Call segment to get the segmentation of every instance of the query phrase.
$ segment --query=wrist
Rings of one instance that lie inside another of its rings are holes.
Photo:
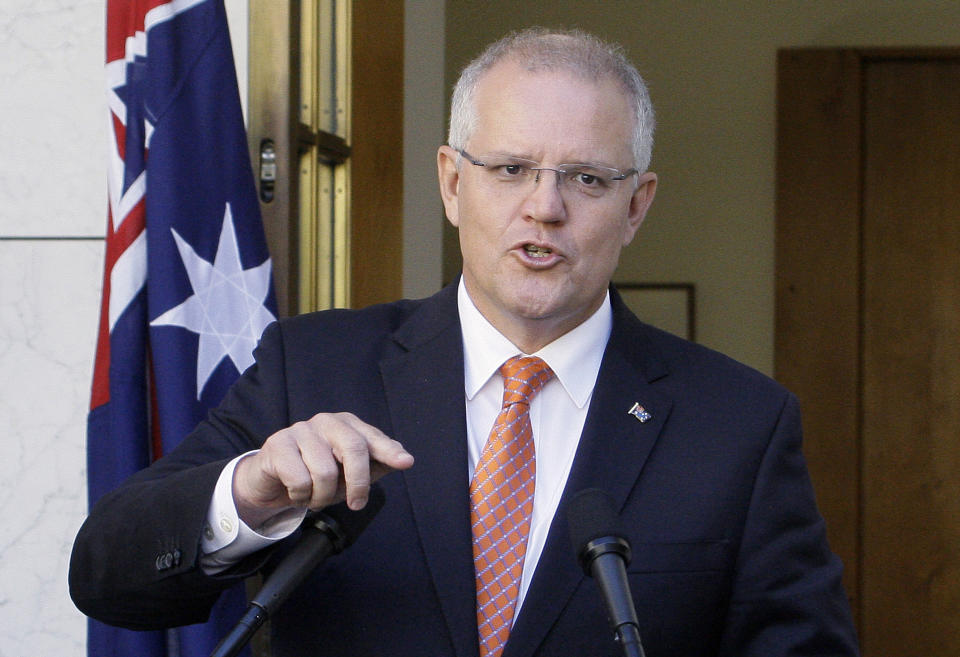
[[[246,493],[255,489],[249,482],[250,473],[258,470],[255,461],[258,451],[252,451],[244,455],[237,461],[233,474],[231,485],[232,498],[239,519],[251,529],[257,531],[269,523],[278,516],[294,511],[302,516],[306,509],[302,510],[291,504],[278,503],[274,504],[262,502],[263,496],[252,496]]]

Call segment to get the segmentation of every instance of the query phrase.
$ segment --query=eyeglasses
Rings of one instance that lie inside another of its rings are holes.
[[[555,171],[558,189],[569,194],[571,198],[601,198],[614,192],[622,181],[639,172],[634,168],[623,170],[592,164],[560,164],[557,168],[543,167],[538,162],[507,155],[489,155],[476,158],[464,150],[459,148],[458,153],[474,166],[481,167],[489,184],[501,186],[506,191],[521,188],[531,181],[539,183],[542,171]]]

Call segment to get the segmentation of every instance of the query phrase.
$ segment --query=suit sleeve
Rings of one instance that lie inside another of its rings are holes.
[[[723,657],[824,656],[849,656],[859,654],[847,600],[841,583],[842,565],[827,544],[824,522],[817,510],[812,487],[801,449],[801,425],[797,400],[790,394],[781,413],[756,477],[737,563],[730,607],[720,652]]]
[[[287,425],[286,392],[283,363],[284,359],[280,328],[275,324],[266,331],[255,353],[256,362],[231,389],[221,405],[170,453],[98,500],[77,535],[71,558],[69,580],[71,597],[82,612],[106,623],[139,630],[154,629],[203,622],[221,592],[257,569],[264,561],[265,554],[253,555],[228,571],[211,578],[199,568],[200,544],[206,513],[220,472],[233,457],[260,446],[268,436]]]

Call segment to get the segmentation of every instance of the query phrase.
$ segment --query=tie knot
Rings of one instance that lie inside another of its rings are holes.
[[[527,357],[515,356],[504,363],[500,368],[504,381],[503,406],[520,402],[529,403],[532,398],[553,376],[553,372],[545,361],[537,357]]]

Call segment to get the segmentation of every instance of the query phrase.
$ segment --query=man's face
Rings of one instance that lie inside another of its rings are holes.
[[[462,159],[457,169],[457,153],[444,145],[437,154],[441,188],[448,220],[458,228],[463,258],[464,284],[479,311],[522,350],[531,352],[573,329],[600,306],[623,247],[631,241],[653,198],[657,178],[651,173],[631,175],[602,197],[594,198],[559,190],[555,172],[543,171],[537,183],[501,185],[491,184],[491,171]],[[481,80],[475,97],[479,123],[464,149],[477,159],[510,155],[555,168],[564,163],[591,163],[622,170],[632,168],[632,114],[626,98],[616,81],[585,81],[565,72],[529,72],[508,60],[493,67]]]

